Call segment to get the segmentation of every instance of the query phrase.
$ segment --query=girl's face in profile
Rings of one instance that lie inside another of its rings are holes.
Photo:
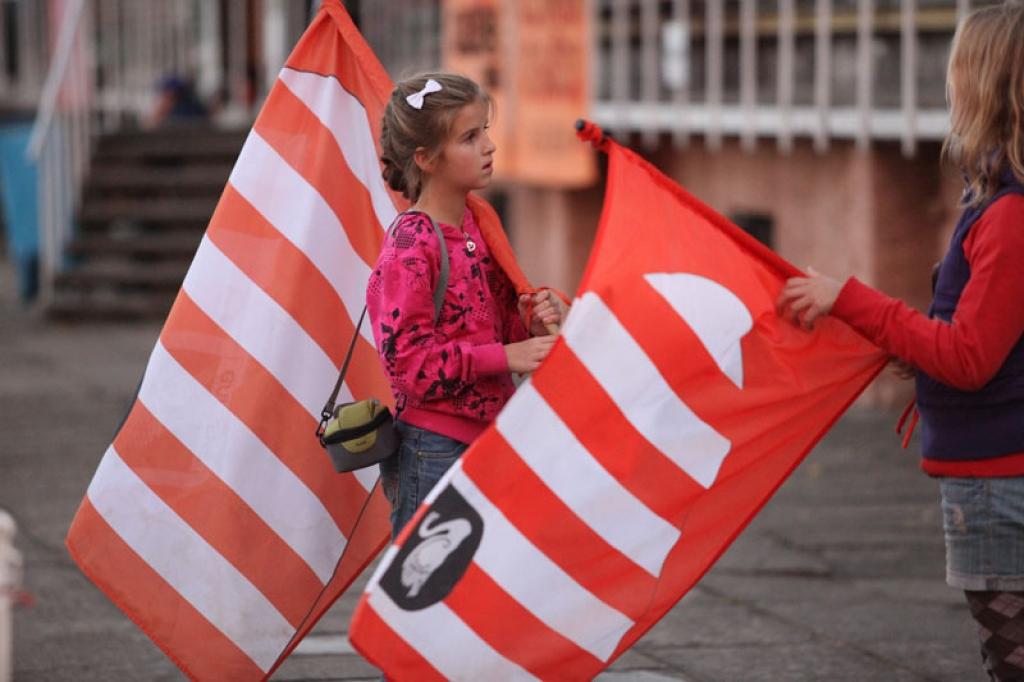
[[[459,111],[453,122],[450,135],[437,157],[435,170],[431,175],[453,188],[468,191],[485,188],[490,182],[493,172],[493,157],[495,146],[488,134],[489,107],[486,101],[478,101],[466,105]]]

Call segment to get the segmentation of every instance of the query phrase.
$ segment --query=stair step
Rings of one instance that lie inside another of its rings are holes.
[[[217,197],[225,186],[233,165],[226,163],[220,164],[176,166],[167,167],[120,164],[96,165],[91,171],[88,182],[89,190],[98,193],[147,191],[156,192],[175,191],[180,193],[191,192],[207,192]]]
[[[159,197],[157,198],[101,198],[87,200],[80,211],[79,220],[82,224],[109,223],[115,221],[123,221],[133,223],[187,224],[204,226],[210,221],[218,199],[206,197],[174,198]]]
[[[46,310],[48,317],[65,321],[123,321],[158,320],[166,317],[174,300],[175,294],[125,295],[109,296],[86,295],[79,292],[59,292]]]
[[[69,244],[69,250],[72,254],[84,257],[108,255],[122,255],[143,258],[158,258],[162,259],[183,258],[190,259],[195,253],[202,237],[202,231],[171,231],[166,233],[156,234],[118,235],[100,233],[79,235]]]
[[[55,282],[58,289],[71,288],[80,290],[101,288],[118,289],[138,289],[175,291],[179,289],[187,271],[189,263],[183,259],[150,263],[135,261],[115,261],[105,260],[86,262],[59,274]]]
[[[54,300],[48,308],[49,316],[66,320],[153,320],[165,317],[185,276],[245,139],[246,131],[221,131],[201,125],[148,132],[125,132],[100,138],[85,189],[83,203],[77,218],[82,228],[67,250],[80,263],[55,279]]]
[[[105,137],[100,140],[96,150],[95,159],[101,162],[114,159],[123,160],[129,159],[162,162],[173,160],[209,160],[232,161],[236,158],[244,143],[246,133],[232,132],[207,131],[203,130],[189,133],[173,132],[127,133]]]

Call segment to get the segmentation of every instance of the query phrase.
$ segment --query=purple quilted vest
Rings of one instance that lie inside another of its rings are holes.
[[[921,416],[922,436],[922,454],[927,459],[942,461],[966,461],[990,459],[1008,454],[1024,452],[1024,336],[1016,344],[995,377],[978,391],[967,392],[950,387],[921,372],[917,373],[917,405]],[[970,278],[970,267],[964,255],[963,244],[971,228],[994,201],[1009,193],[1024,194],[1024,188],[1008,170],[1001,178],[1001,187],[992,199],[978,207],[965,209],[953,234],[949,248],[939,267],[929,316],[948,321],[952,319],[962,292]]]

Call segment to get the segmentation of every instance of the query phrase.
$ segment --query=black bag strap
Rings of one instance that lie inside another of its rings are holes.
[[[433,293],[434,315],[435,326],[442,308],[450,272],[450,266],[445,239],[440,229],[431,216],[421,211],[404,211],[397,215],[387,230],[387,235],[391,236],[401,217],[408,214],[417,213],[426,217],[430,222],[439,242],[440,260],[440,269],[438,282]],[[338,395],[342,386],[355,348],[359,337],[361,326],[366,314],[366,306],[364,306],[356,326],[337,381],[322,411],[321,418],[316,434],[321,441],[329,420],[333,415]]]

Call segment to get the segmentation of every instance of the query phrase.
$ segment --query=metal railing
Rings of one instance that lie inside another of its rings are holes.
[[[0,2],[0,34],[4,37],[2,19],[18,16],[19,42],[17,78],[11,81],[6,63],[0,65],[0,94],[5,102],[38,105],[29,153],[39,166],[40,294],[43,305],[51,300],[55,277],[64,267],[65,251],[72,234],[97,134],[147,127],[153,117],[159,95],[158,84],[166,77],[193,79],[198,96],[213,106],[215,124],[231,127],[248,125],[309,19],[310,3],[300,0],[163,0],[68,0],[52,4],[26,0]],[[44,27],[55,22],[40,7],[56,8],[59,27],[49,66],[37,48],[51,43]],[[8,52],[0,40],[0,55]]]
[[[79,202],[92,144],[91,116],[95,71],[91,66],[90,18],[86,10],[86,0],[69,0],[65,5],[52,62],[42,90],[36,119],[29,142],[29,155],[36,162],[39,176],[40,293],[43,304],[51,300],[54,275],[61,270],[65,248],[73,232],[74,211]]]
[[[678,144],[685,144],[691,135],[701,135],[712,150],[721,146],[723,136],[737,136],[745,149],[752,149],[761,137],[774,138],[781,151],[790,151],[795,137],[810,137],[819,151],[825,151],[833,139],[852,139],[865,148],[873,140],[899,140],[905,155],[913,155],[920,140],[940,140],[949,130],[943,76],[950,40],[958,19],[973,6],[992,3],[948,0],[594,0],[596,17],[593,120],[612,130],[641,133],[651,140],[659,133],[671,133]]]

